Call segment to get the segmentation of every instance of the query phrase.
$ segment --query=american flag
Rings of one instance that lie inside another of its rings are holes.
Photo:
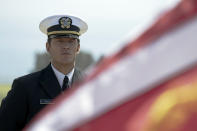
[[[121,49],[116,53],[106,58],[98,65],[94,68],[90,74],[79,87],[72,90],[57,98],[56,104],[52,105],[41,111],[37,117],[23,130],[34,131],[120,131],[158,131],[166,130],[170,131],[197,130],[197,126],[195,122],[197,121],[197,50],[197,0],[182,0],[172,9],[163,14],[144,32],[140,36],[134,40],[129,42]]]

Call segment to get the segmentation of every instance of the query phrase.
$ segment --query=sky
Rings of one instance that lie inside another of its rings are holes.
[[[15,0],[0,0],[0,46],[0,83],[7,83],[11,84],[14,79],[18,77],[29,73],[34,68],[35,60],[35,54],[45,52],[45,45],[47,37],[39,31],[39,25],[40,21],[49,16],[54,15],[67,14],[77,16],[84,20],[88,25],[88,31],[80,37],[81,49],[90,53],[97,59],[104,54],[109,54],[124,45],[122,41],[130,34],[131,38],[135,36],[134,32],[138,27],[142,27],[151,21],[154,21],[157,17],[168,9],[173,7],[179,0]]]

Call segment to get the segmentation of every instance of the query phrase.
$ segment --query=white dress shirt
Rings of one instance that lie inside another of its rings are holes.
[[[59,84],[61,87],[61,89],[63,85],[63,81],[65,76],[62,72],[59,71],[51,64],[53,70],[59,83]],[[71,87],[72,79],[74,73],[74,69],[73,67],[72,71],[65,75],[68,77],[69,81],[68,85],[69,83],[69,87]]]

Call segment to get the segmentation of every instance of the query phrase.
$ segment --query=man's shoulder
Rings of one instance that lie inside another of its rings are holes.
[[[48,66],[39,71],[35,72],[22,76],[15,79],[14,78],[14,82],[24,83],[22,84],[26,83],[28,84],[32,83],[36,83],[40,81],[41,81],[47,77],[49,77],[50,74],[51,76],[51,70],[52,70],[50,65],[48,65]]]
[[[42,70],[40,71],[35,72],[22,76],[21,76],[15,79],[15,81],[19,81],[24,82],[25,81],[29,82],[30,81],[39,79],[39,78],[41,74]]]
[[[30,81],[39,80],[43,73],[49,70],[49,66],[48,66],[43,69],[39,71],[27,74],[28,75],[21,76],[15,79],[17,81],[28,81],[26,82]]]
[[[84,72],[76,68],[75,69],[73,76],[72,83],[75,82],[73,83],[78,82],[82,81],[85,75],[84,76]]]

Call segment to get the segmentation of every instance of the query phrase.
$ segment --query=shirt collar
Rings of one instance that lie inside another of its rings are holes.
[[[54,72],[61,87],[63,86],[63,81],[65,76],[62,72],[58,71],[51,63],[51,66]],[[68,77],[69,81],[69,85],[71,85],[72,79],[74,73],[74,69],[73,67],[72,71],[65,75]]]

